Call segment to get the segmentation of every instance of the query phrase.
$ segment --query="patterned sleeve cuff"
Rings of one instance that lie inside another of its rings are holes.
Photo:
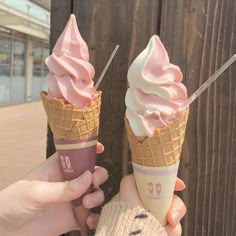
[[[124,202],[118,202],[114,201],[110,202],[103,207],[101,215],[98,226],[96,232],[96,236],[111,236],[109,235],[118,236],[130,236],[134,235],[139,236],[155,235],[160,236],[167,236],[167,233],[155,217],[148,211],[139,206],[130,203]]]

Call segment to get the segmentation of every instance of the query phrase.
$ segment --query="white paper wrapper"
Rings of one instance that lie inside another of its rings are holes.
[[[167,221],[166,216],[171,204],[172,199],[175,185],[179,162],[174,165],[163,167],[150,167],[139,165],[133,162],[134,173],[139,194],[143,204],[145,208],[151,211],[152,213],[158,220],[162,225],[166,225]]]

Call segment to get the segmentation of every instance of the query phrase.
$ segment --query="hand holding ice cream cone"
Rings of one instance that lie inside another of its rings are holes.
[[[128,77],[129,87],[126,94],[126,102],[127,108],[125,122],[127,134],[130,145],[133,165],[137,187],[142,201],[145,208],[149,209],[160,222],[163,226],[167,223],[166,216],[171,203],[179,162],[189,112],[188,109],[183,112],[176,112],[181,105],[187,98],[187,92],[185,86],[181,83],[182,79],[182,74],[179,68],[169,62],[168,55],[158,36],[153,36],[150,40],[146,48],[139,54],[130,67],[128,73]]]

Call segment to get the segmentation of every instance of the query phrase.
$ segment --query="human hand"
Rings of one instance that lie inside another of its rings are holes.
[[[180,222],[181,218],[182,219],[186,212],[186,208],[184,203],[183,202],[177,195],[173,195],[173,197],[171,205],[167,215],[167,219],[168,223],[166,227],[165,225],[165,230],[166,230],[169,236],[180,236],[182,232],[182,228]],[[143,207],[143,205],[139,196],[138,193],[135,181],[134,175],[129,175],[124,177],[121,181],[120,186],[120,192],[116,195],[114,196],[113,201],[123,201],[132,203],[140,206]],[[177,178],[175,187],[175,191],[180,191],[184,190],[185,186],[184,182],[178,178]]]
[[[40,165],[31,171],[20,180],[0,192],[0,235],[9,236],[18,235],[16,236],[30,235],[39,236],[43,235],[45,236],[60,235],[69,231],[78,229],[78,224],[75,217],[71,201],[83,195],[91,184],[95,191],[82,197],[82,203],[84,207],[90,209],[100,205],[104,200],[104,195],[99,186],[107,180],[108,176],[107,171],[101,167],[96,167],[93,174],[87,171],[77,178],[71,181],[64,181],[59,159],[55,153],[54,155],[45,161]],[[94,228],[98,221],[98,215],[90,214],[87,219],[87,223],[89,227]],[[97,153],[101,153],[104,148],[99,142],[97,148]]]

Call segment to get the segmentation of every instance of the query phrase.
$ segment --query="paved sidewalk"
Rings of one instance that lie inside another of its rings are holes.
[[[42,103],[40,102],[34,102],[13,106],[0,108],[0,148],[1,152],[0,159],[0,190],[22,176],[29,170],[44,160],[46,155],[46,144],[47,120]]]

